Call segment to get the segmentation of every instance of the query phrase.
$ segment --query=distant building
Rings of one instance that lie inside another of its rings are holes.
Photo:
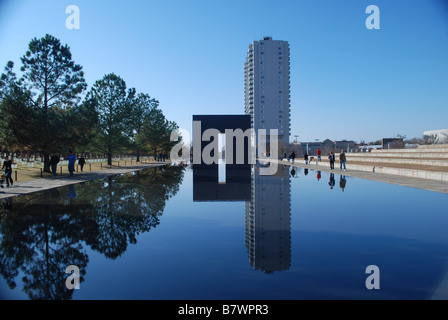
[[[269,129],[277,129],[279,135],[278,140],[285,145],[289,145],[290,127],[290,54],[288,41],[274,40],[270,37],[265,37],[261,40],[250,43],[244,66],[245,104],[245,115],[251,115],[252,127],[257,135],[259,129],[266,129],[266,132],[269,136]]]
[[[382,141],[382,149],[399,149],[404,148],[405,142],[404,144],[403,138],[383,138]]]
[[[440,130],[436,130],[426,131],[424,132],[424,136],[429,137],[431,141],[430,142],[437,144],[441,144],[448,143],[448,129],[444,129]]]
[[[356,143],[353,141],[341,140],[343,141],[335,141],[335,148],[341,150],[343,149],[344,151],[349,152],[354,148],[356,147]]]

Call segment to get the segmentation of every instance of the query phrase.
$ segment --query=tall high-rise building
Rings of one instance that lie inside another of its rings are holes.
[[[249,46],[244,68],[245,98],[245,113],[251,116],[252,127],[257,135],[259,129],[266,129],[269,136],[269,129],[278,129],[279,142],[289,144],[290,128],[290,53],[288,41],[274,40],[270,37],[265,37],[261,40],[255,41]]]

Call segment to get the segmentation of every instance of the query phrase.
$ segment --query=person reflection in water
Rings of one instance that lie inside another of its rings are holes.
[[[75,199],[76,197],[76,195],[75,186],[72,184],[68,186],[68,193],[67,197],[71,199]]]
[[[296,172],[294,168],[295,167],[292,167],[291,172],[291,176],[294,177],[295,177]]]
[[[334,189],[333,188],[335,185],[335,181],[333,172],[332,174],[331,172],[330,177],[329,183],[330,189]]]
[[[340,176],[340,180],[339,184],[342,191],[343,193],[346,186],[346,177],[343,175]]]
[[[319,181],[321,178],[321,171],[317,171],[317,180]]]

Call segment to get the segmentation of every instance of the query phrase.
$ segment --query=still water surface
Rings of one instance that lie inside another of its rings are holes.
[[[192,168],[167,166],[74,185],[3,201],[0,226],[0,299],[270,299],[416,299],[447,298],[448,264],[448,216],[446,208],[448,195],[349,177],[298,168],[282,167],[276,176],[260,176],[258,169],[251,169],[250,180],[240,189],[194,179]],[[75,264],[81,272],[80,290],[66,289],[66,268]],[[366,269],[370,264],[379,267],[379,289],[367,290],[366,285]]]

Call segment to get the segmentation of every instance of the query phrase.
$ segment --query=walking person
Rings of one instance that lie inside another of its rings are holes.
[[[330,155],[328,157],[330,164],[330,169],[333,170],[334,170],[334,167],[335,157],[333,153],[334,152],[330,152]]]
[[[70,176],[73,176],[74,171],[74,167],[76,159],[76,157],[73,153],[71,149],[69,152],[69,156],[67,157],[68,163],[68,170],[70,174]]]
[[[58,155],[57,154],[53,154],[50,159],[50,164],[51,170],[53,174],[53,176],[56,176],[57,172],[57,165],[60,161],[60,159]]]
[[[343,149],[342,151],[341,149],[340,158],[340,169],[341,171],[343,166],[344,167],[344,171],[346,171],[346,156]]]
[[[7,185],[7,187],[9,187],[13,185],[12,172],[12,162],[9,158],[9,156],[6,156],[2,167],[2,171],[4,168],[5,172],[5,177]]]
[[[305,164],[307,165],[308,163],[308,155],[306,151],[304,155]]]
[[[295,158],[296,156],[294,150],[291,155],[292,163],[293,165],[294,163]]]
[[[78,163],[80,166],[81,172],[83,172],[83,168],[86,162],[84,157],[82,156],[78,159]]]

